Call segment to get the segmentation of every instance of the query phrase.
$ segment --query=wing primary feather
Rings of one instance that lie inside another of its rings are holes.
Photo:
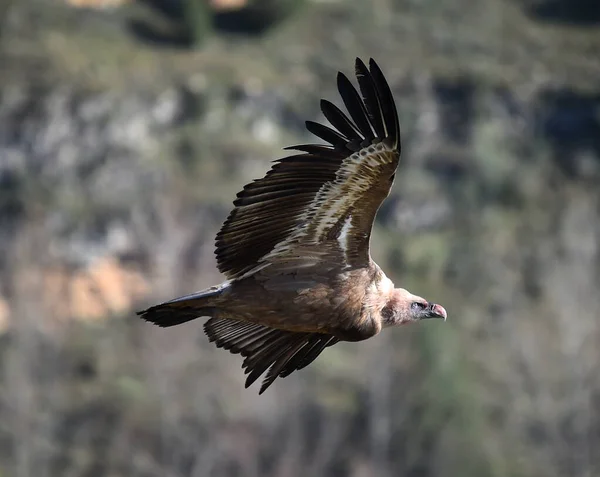
[[[285,149],[293,149],[297,147],[318,148],[321,150],[317,153],[311,153],[287,156],[273,161],[275,165],[271,170],[267,172],[267,175],[276,173],[281,164],[295,163],[296,165],[309,163],[312,164],[318,163],[329,164],[335,163],[339,165],[341,159],[345,158],[347,155],[345,152],[337,150],[332,145],[325,145],[307,144],[309,145],[292,146]],[[258,179],[259,182],[262,179]]]
[[[253,349],[253,346],[259,346],[271,336],[275,334],[274,331],[267,328],[258,328],[256,329],[251,329],[244,333],[243,332],[238,336],[231,339],[224,343],[223,347],[235,354],[248,353]]]
[[[325,117],[331,124],[334,127],[344,135],[351,141],[361,142],[365,139],[357,128],[343,112],[335,105],[328,100],[322,99],[321,102],[321,109]]]
[[[265,345],[272,342],[283,341],[283,338],[279,330],[271,329],[266,329],[269,331],[265,333],[248,340],[248,342],[243,342],[236,346],[234,352],[238,353],[245,357],[250,357],[255,355],[252,353],[260,353]]]
[[[269,183],[265,184],[257,183],[252,186],[245,189],[245,193],[239,195],[243,198],[261,193],[265,191],[272,191],[290,186],[301,186],[305,187],[314,186],[321,184],[320,177],[314,177],[310,175],[299,174],[295,175],[291,174],[289,176],[285,175],[275,178]]]
[[[329,145],[315,144],[302,144],[292,146],[284,147],[284,150],[296,150],[300,151],[305,152],[312,155],[321,155],[332,156],[338,159],[344,159],[347,155],[346,153],[335,148]],[[273,162],[280,162],[283,160],[280,159]],[[297,156],[290,156],[293,157],[299,157]],[[314,160],[314,156],[312,159]]]
[[[398,114],[392,92],[386,79],[376,62],[371,58],[369,62],[371,75],[381,98],[381,106],[383,115],[383,119],[385,123],[387,132],[387,137],[392,143],[393,149],[399,149],[400,145],[400,128]]]
[[[283,378],[288,376],[293,372],[302,369],[307,366],[315,360],[325,348],[331,346],[339,341],[336,337],[325,335],[318,336],[313,336],[308,345],[300,350],[286,365],[280,372],[279,376]]]
[[[285,377],[311,363],[326,347],[336,343],[338,339],[331,335],[305,332],[295,332],[271,328],[259,324],[227,318],[213,317],[204,324],[204,330],[210,341],[215,343],[217,347],[225,349],[234,354],[240,354],[245,358],[241,367],[247,375],[245,387],[250,387],[267,369],[268,372],[260,387],[259,394],[263,393],[278,377]]]
[[[263,350],[261,350],[259,354],[252,356],[252,358],[258,357],[247,364],[246,361],[244,363],[246,367],[246,372],[249,373],[245,383],[246,388],[253,384],[269,367],[283,355],[296,345],[297,341],[304,339],[304,336],[284,336],[278,337],[270,346]],[[286,341],[286,340],[290,342],[282,346],[282,343]]]
[[[266,361],[270,361],[267,365],[256,377],[260,376],[268,367],[273,362],[272,360],[276,359],[275,354],[280,350],[284,350],[290,340],[299,336],[299,334],[297,333],[275,330],[279,332],[270,340],[264,343],[259,349],[254,349],[255,352],[247,356],[242,365],[246,374],[250,373]]]
[[[374,81],[369,71],[360,58],[357,58],[355,65],[356,76],[358,81],[360,90],[363,97],[365,106],[367,110],[372,124],[377,136],[380,140],[385,138],[387,134],[382,118],[383,113],[382,113],[380,101]]]
[[[280,377],[286,377],[293,372],[298,369],[298,366],[311,351],[315,348],[320,346],[324,337],[314,335],[309,338],[306,345],[293,356],[280,371],[279,374]]]
[[[363,103],[359,94],[348,78],[341,72],[338,73],[337,82],[338,89],[343,102],[350,115],[350,116],[364,137],[369,143],[374,139],[375,135],[368,117],[368,113]]]
[[[276,359],[270,367],[265,378],[262,383],[259,391],[259,395],[263,393],[275,380],[279,376],[281,371],[286,365],[301,349],[307,345],[307,340],[305,336],[289,345],[284,353]]]
[[[348,139],[336,131],[328,127],[316,122],[312,121],[306,121],[305,124],[308,131],[319,137],[325,141],[333,145],[337,148],[341,149],[345,149],[346,145],[349,141]]]
[[[257,330],[251,329],[244,332],[242,331],[238,334],[230,336],[232,337],[223,338],[221,346],[219,346],[220,342],[216,341],[217,346],[227,350],[234,354],[239,354],[243,352],[249,352],[252,348],[252,344],[259,344],[265,341],[272,334],[272,330]]]

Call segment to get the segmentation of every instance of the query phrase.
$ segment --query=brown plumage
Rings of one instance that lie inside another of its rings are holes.
[[[234,202],[235,207],[216,236],[216,255],[219,269],[229,279],[220,285],[152,307],[139,313],[144,319],[163,327],[177,325],[202,316],[211,317],[203,326],[208,338],[218,346],[243,356],[247,388],[267,370],[260,394],[278,377],[284,377],[308,365],[326,348],[340,341],[360,341],[376,335],[383,328],[430,318],[447,318],[445,309],[394,285],[371,259],[369,249],[370,234],[376,213],[392,186],[400,156],[400,128],[392,93],[379,67],[370,59],[369,68],[358,58],[355,67],[360,94],[342,72],[337,75],[338,88],[349,117],[329,101],[322,100],[321,109],[334,129],[309,121],[306,128],[330,145],[302,145],[289,147],[302,152],[279,160],[265,176],[245,186]]]

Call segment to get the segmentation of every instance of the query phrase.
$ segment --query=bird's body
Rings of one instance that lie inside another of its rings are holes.
[[[248,386],[268,369],[261,393],[279,376],[284,377],[310,363],[327,347],[341,341],[359,341],[372,337],[386,327],[429,318],[447,318],[443,308],[394,285],[369,255],[369,241],[375,214],[392,186],[400,155],[400,134],[395,104],[389,87],[377,65],[371,60],[369,69],[357,58],[356,71],[362,98],[343,74],[338,74],[338,87],[350,118],[324,99],[320,104],[325,115],[337,131],[316,123],[307,122],[308,129],[332,145],[302,145],[291,148],[304,152],[279,160],[265,176],[247,185],[234,202],[235,207],[218,234],[216,255],[219,268],[229,279],[220,285],[152,307],[140,313],[143,318],[160,326],[172,326],[203,316],[212,317],[203,325],[208,338],[219,346],[244,356]]]
[[[310,332],[331,334],[342,338],[342,336],[355,337],[352,341],[368,338],[378,333],[384,325],[381,315],[381,311],[393,293],[393,284],[383,273],[375,263],[374,267],[335,273],[309,284],[305,283],[298,285],[294,276],[283,276],[275,283],[271,281],[269,276],[261,273],[236,281],[221,284],[183,299],[180,303],[182,309],[192,303],[191,316],[196,317],[198,308],[210,308],[221,317],[225,317],[290,331]],[[157,324],[172,325],[177,321],[183,320],[183,315],[168,314],[163,321],[156,320]],[[175,308],[177,301],[170,303],[170,309]]]

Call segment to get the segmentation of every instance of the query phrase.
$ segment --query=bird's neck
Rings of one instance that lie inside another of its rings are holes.
[[[406,303],[406,290],[399,288],[395,288],[390,291],[387,301],[382,310],[382,325],[385,327],[396,326],[408,323],[412,321],[409,315]]]

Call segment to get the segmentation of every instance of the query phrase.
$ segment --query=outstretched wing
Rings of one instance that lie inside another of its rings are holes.
[[[355,67],[360,95],[345,75],[339,73],[337,79],[338,88],[349,117],[329,101],[321,100],[321,108],[325,116],[335,129],[310,121],[305,122],[309,131],[329,143],[329,145],[303,145],[288,147],[304,153],[280,159],[264,177],[249,184],[238,194],[232,211],[216,237],[216,254],[219,270],[233,279],[274,264],[285,264],[291,267],[308,267],[326,260],[342,268],[366,267],[370,262],[369,245],[370,235],[376,212],[389,193],[398,163],[400,150],[400,133],[397,112],[391,91],[383,74],[372,58],[368,67],[358,58]]]
[[[298,333],[284,330],[275,329],[253,323],[244,322],[225,318],[212,318],[204,324],[204,329],[210,341],[216,343],[217,347],[226,349],[235,354],[240,354],[245,358],[242,367],[247,375],[245,386],[248,387],[268,370],[267,374],[262,383],[259,394],[263,393],[278,377],[285,377],[292,373],[305,367],[317,358],[325,348],[331,346],[339,341],[335,336],[325,334],[302,332]]]

